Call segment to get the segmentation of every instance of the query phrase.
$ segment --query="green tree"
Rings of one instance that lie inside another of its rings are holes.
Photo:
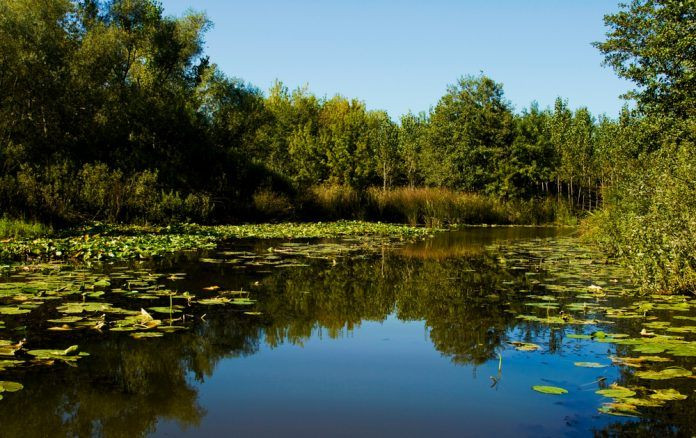
[[[494,191],[496,187],[494,179],[497,163],[507,155],[514,136],[514,120],[510,105],[504,98],[502,85],[482,75],[477,77],[469,76],[461,78],[457,84],[450,86],[431,114],[430,132],[428,144],[429,163],[426,182],[434,185],[467,190],[483,190]]]
[[[387,113],[383,111],[374,111],[367,114],[371,140],[375,154],[376,172],[382,180],[382,188],[385,190],[392,185],[399,168],[398,141],[398,127],[389,117]]]
[[[609,28],[606,41],[594,44],[605,56],[605,64],[611,66],[619,76],[634,82],[637,88],[627,95],[635,99],[643,112],[652,114],[673,115],[679,118],[692,117],[696,116],[696,77],[694,73],[696,56],[696,3],[692,0],[683,1],[675,0],[633,0],[629,3],[622,3],[620,12],[604,16],[605,25]]]
[[[398,134],[398,147],[399,159],[402,165],[406,181],[409,187],[413,188],[418,184],[422,184],[424,171],[422,162],[424,146],[427,139],[428,119],[426,113],[421,112],[417,116],[410,112],[402,116]]]

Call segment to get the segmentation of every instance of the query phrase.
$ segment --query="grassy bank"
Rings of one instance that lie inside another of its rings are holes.
[[[29,238],[50,235],[52,232],[52,228],[38,222],[31,222],[23,220],[13,219],[6,217],[2,217],[0,220],[0,239],[17,238]]]
[[[324,218],[333,220],[342,219],[352,219],[401,223],[438,227],[449,225],[531,225],[546,224],[575,225],[578,219],[570,206],[564,201],[558,201],[553,197],[505,200],[483,194],[464,192],[441,188],[397,188],[385,190],[373,188],[363,191],[358,191],[348,186],[324,185],[311,188],[298,203],[299,207],[295,212],[295,216],[301,219],[309,219]],[[266,193],[265,198],[269,200],[269,206],[264,211],[279,210],[273,206],[288,205],[279,201],[278,196],[270,196]]]
[[[0,260],[56,259],[97,260],[117,260],[150,258],[180,251],[214,248],[219,241],[227,239],[256,238],[278,238],[285,239],[359,237],[370,237],[401,240],[421,238],[430,234],[432,229],[418,228],[410,226],[352,221],[341,221],[329,223],[292,223],[206,226],[190,224],[162,227],[129,225],[112,226],[99,224],[63,231],[55,237],[27,238],[15,238],[5,241],[0,248]]]

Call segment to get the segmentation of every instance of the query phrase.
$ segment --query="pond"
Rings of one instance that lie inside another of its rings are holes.
[[[54,263],[25,268],[5,267],[0,287],[0,435],[13,437],[80,436],[573,436],[630,434],[651,436],[692,435],[696,384],[692,375],[696,352],[696,301],[682,296],[637,296],[627,273],[574,238],[572,229],[501,227],[466,229],[438,234],[427,240],[372,246],[356,240],[252,240],[228,242],[211,251],[182,253],[155,261],[86,266]]]

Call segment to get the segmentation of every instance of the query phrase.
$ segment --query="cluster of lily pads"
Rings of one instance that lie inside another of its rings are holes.
[[[61,332],[87,331],[102,334],[126,332],[135,339],[156,338],[175,331],[187,329],[206,312],[204,307],[230,305],[247,314],[259,314],[252,310],[255,302],[247,291],[223,291],[215,284],[195,293],[177,290],[176,283],[186,277],[185,273],[161,274],[145,269],[133,269],[126,266],[113,268],[106,272],[98,273],[88,269],[55,262],[23,266],[11,271],[0,283],[0,372],[12,368],[33,365],[51,365],[58,362],[72,364],[89,354],[79,350],[78,345],[55,348],[66,341],[59,336]],[[21,385],[1,382],[0,393],[21,390]],[[51,345],[38,345],[46,342],[46,332],[54,333],[50,340]]]
[[[293,223],[205,226],[190,224],[162,227],[94,224],[80,228],[65,231],[54,237],[18,240],[12,239],[3,242],[0,246],[0,260],[52,259],[107,260],[143,259],[187,250],[212,249],[221,241],[229,239],[254,238],[263,239],[308,239],[353,237],[372,238],[379,237],[392,240],[400,240],[426,237],[432,233],[431,229],[392,224],[355,221],[341,221],[325,223]]]
[[[674,388],[664,388],[664,382],[684,387],[685,379],[696,378],[687,358],[696,357],[696,300],[689,296],[669,295],[637,295],[637,289],[627,281],[625,271],[619,266],[607,262],[601,254],[573,239],[555,239],[546,241],[524,241],[494,248],[501,255],[499,261],[509,269],[525,270],[527,289],[518,292],[528,311],[515,316],[524,323],[564,330],[567,342],[593,342],[614,345],[615,354],[607,354],[607,363],[589,362],[574,362],[575,366],[592,368],[619,367],[627,383],[615,382],[596,391],[600,397],[613,399],[609,402],[599,399],[601,413],[625,416],[642,416],[641,410],[664,406],[667,402],[685,400],[690,395]],[[519,352],[544,352],[540,345],[529,342],[512,340],[508,343]],[[532,390],[547,394],[562,395],[573,391],[559,386],[533,385]],[[602,385],[605,378],[600,378],[596,384]]]
[[[198,260],[206,264],[230,266],[237,269],[254,268],[263,272],[271,268],[288,268],[310,266],[306,263],[308,259],[316,259],[329,260],[335,262],[339,258],[347,256],[362,257],[372,253],[379,241],[356,238],[344,238],[339,241],[321,242],[278,242],[260,251],[251,251],[238,249],[217,251],[213,257],[203,257]],[[393,247],[397,244],[393,242],[389,245]]]
[[[195,322],[204,318],[210,306],[220,307],[227,306],[243,315],[261,316],[249,291],[241,290],[225,290],[217,285],[209,285],[198,291],[188,291],[178,285],[188,277],[186,273],[163,274],[144,268],[142,264],[100,265],[101,269],[83,264],[70,264],[55,260],[28,264],[3,266],[0,275],[0,371],[29,365],[74,364],[89,353],[80,351],[77,345],[65,346],[61,333],[79,331],[105,335],[124,332],[136,339],[158,338],[168,333],[191,328]],[[339,257],[374,248],[375,238],[369,242],[365,237],[347,237],[338,242],[303,242],[271,241],[267,247],[260,245],[254,250],[221,248],[197,260],[204,264],[223,264],[236,268],[261,270],[306,266],[302,259],[317,258],[335,262]],[[61,242],[68,244],[79,240],[86,245],[101,241],[116,246],[144,238],[143,234],[111,236],[106,232],[102,238],[87,234],[80,238],[62,238]],[[359,223],[346,223],[341,226],[333,225],[337,232],[352,233],[361,230]],[[166,242],[175,242],[178,237],[194,236],[198,234],[161,234]],[[7,384],[2,391],[20,390],[21,386]],[[52,333],[48,345],[35,345],[47,342],[45,333]],[[388,234],[390,228],[375,228]],[[341,230],[343,225],[352,231]]]

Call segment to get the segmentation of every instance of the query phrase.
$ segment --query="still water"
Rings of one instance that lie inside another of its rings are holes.
[[[677,366],[690,372],[695,358],[648,348],[644,354],[631,349],[645,348],[640,333],[646,326],[657,336],[670,330],[674,314],[684,317],[675,325],[692,328],[694,313],[689,298],[634,298],[629,276],[597,254],[589,252],[567,230],[548,228],[476,228],[439,234],[425,241],[347,252],[338,251],[341,242],[233,241],[212,252],[180,255],[156,262],[92,267],[110,278],[113,289],[96,300],[118,293],[117,280],[130,272],[161,274],[157,282],[175,291],[244,291],[254,303],[244,306],[212,305],[191,314],[187,329],[144,340],[102,330],[48,331],[42,313],[50,316],[54,305],[10,318],[0,338],[19,333],[35,345],[78,345],[89,355],[72,364],[59,361],[51,366],[20,366],[2,371],[0,379],[23,382],[24,390],[5,394],[0,404],[0,437],[86,436],[349,436],[578,436],[631,434],[649,436],[692,435],[694,384],[690,376],[656,380],[636,377],[635,372]],[[616,383],[631,390],[641,402],[607,398],[595,392]],[[671,362],[628,367],[610,357],[657,355]],[[675,389],[687,399],[658,401],[659,389]],[[562,387],[567,393],[553,396],[531,390],[534,385]],[[119,297],[115,302],[127,309],[152,305]],[[691,329],[683,329],[672,341],[690,343]],[[608,408],[610,414],[598,411],[608,401],[633,405]]]

